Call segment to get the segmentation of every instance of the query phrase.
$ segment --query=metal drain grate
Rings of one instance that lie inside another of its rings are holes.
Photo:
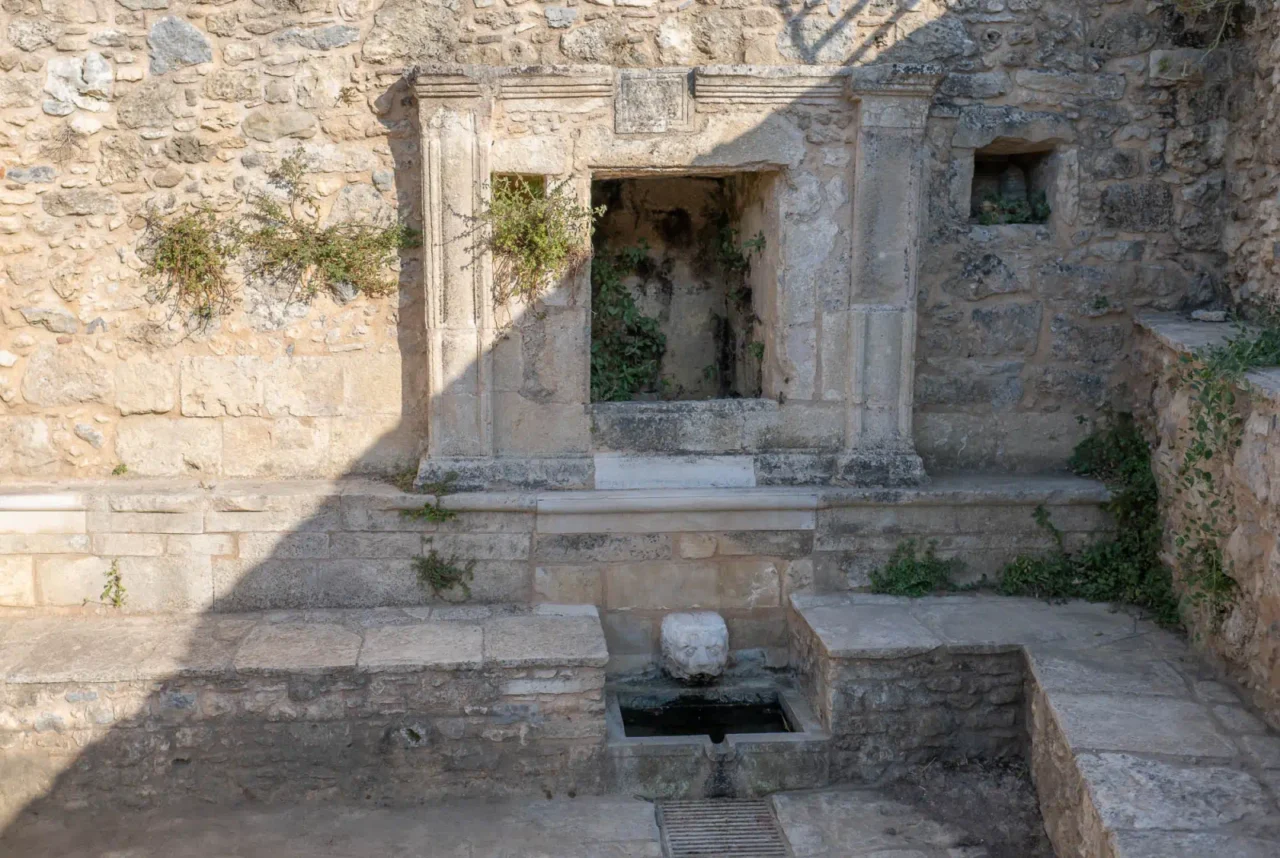
[[[659,804],[658,819],[666,858],[792,858],[767,800],[700,800],[696,801],[666,801]]]

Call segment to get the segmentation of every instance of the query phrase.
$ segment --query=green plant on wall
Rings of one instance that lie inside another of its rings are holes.
[[[1036,191],[1028,197],[992,195],[983,199],[979,205],[978,222],[983,225],[1019,224],[1040,224],[1047,223],[1050,215],[1050,210],[1045,191]]]
[[[127,591],[123,583],[118,560],[113,560],[105,575],[105,583],[101,595],[101,602],[115,608],[123,607],[127,598]]]
[[[888,562],[870,573],[871,590],[875,593],[915,597],[956,589],[952,579],[963,570],[963,562],[957,559],[945,559],[937,557],[935,540],[928,542],[921,554],[915,539],[907,539],[897,545]]]
[[[429,590],[432,595],[438,598],[449,598],[450,594],[459,594],[464,599],[469,599],[472,595],[470,585],[474,577],[475,560],[461,562],[455,557],[444,558],[434,548],[429,550],[426,556],[414,559],[414,567],[419,585],[424,591]]]
[[[394,291],[397,282],[392,272],[400,250],[418,245],[421,236],[399,221],[380,223],[328,223],[319,218],[317,199],[309,192],[307,161],[300,152],[293,153],[267,174],[273,193],[259,192],[248,197],[246,211],[224,214],[205,207],[187,208],[167,215],[148,210],[140,252],[147,273],[158,283],[156,294],[159,300],[172,300],[201,326],[226,313],[234,303],[236,290],[229,268],[238,261],[247,275],[290,284],[292,295],[307,299],[322,291],[338,292],[343,287],[372,297]]]
[[[594,220],[605,212],[603,207],[595,209],[580,205],[568,180],[548,186],[542,181],[520,176],[498,176],[492,181],[488,206],[477,218],[477,233],[483,237],[477,250],[486,249],[494,254],[494,287],[496,304],[504,304],[513,298],[526,302],[536,299],[559,277],[576,270],[591,257],[590,237]]]
[[[1235,525],[1236,509],[1230,488],[1221,484],[1215,473],[1227,466],[1242,440],[1244,393],[1247,389],[1246,373],[1259,367],[1280,365],[1280,320],[1274,311],[1264,312],[1258,327],[1239,329],[1224,343],[1181,358],[1178,383],[1188,393],[1188,413],[1181,440],[1183,454],[1177,469],[1175,486],[1185,524],[1174,537],[1184,586],[1192,602],[1206,609],[1211,617],[1221,617],[1232,604],[1237,588],[1223,557],[1223,545]]]
[[[666,348],[666,339],[656,318],[643,315],[624,280],[647,263],[648,248],[644,244],[614,252],[600,251],[592,262],[591,397],[593,401],[625,401],[633,399],[638,392],[660,389],[661,362]]]
[[[420,491],[434,496],[434,500],[426,503],[421,509],[403,510],[401,514],[405,517],[421,519],[434,523],[441,523],[457,518],[457,512],[443,507],[442,502],[443,498],[454,491],[454,486],[459,478],[458,472],[450,471],[440,480],[436,482],[424,483],[421,487]],[[411,479],[408,486],[405,491],[413,490],[413,484]]]
[[[208,208],[195,208],[164,216],[152,211],[143,213],[146,223],[141,254],[146,263],[146,270],[157,282],[155,294],[159,301],[173,300],[178,308],[188,313],[201,324],[227,312],[235,300],[235,287],[228,270],[237,255],[240,244],[239,231],[219,214]]]
[[[288,282],[306,299],[322,291],[337,291],[344,283],[358,293],[371,296],[384,295],[396,289],[397,279],[389,273],[402,249],[419,245],[420,235],[398,221],[383,223],[323,223],[318,214],[317,199],[311,194],[306,180],[308,165],[302,153],[294,153],[268,174],[268,183],[282,193],[283,197],[261,192],[251,197],[248,215],[239,226],[248,255],[247,270],[256,275]]]
[[[1179,603],[1170,574],[1159,556],[1161,534],[1157,485],[1151,462],[1149,446],[1128,414],[1109,415],[1103,428],[1078,444],[1068,464],[1075,473],[1100,479],[1111,491],[1105,508],[1116,524],[1115,536],[1073,553],[1068,551],[1061,531],[1054,525],[1046,508],[1039,506],[1033,514],[1036,522],[1053,536],[1056,549],[1045,556],[1020,555],[1003,569],[998,587],[1002,594],[1057,599],[1076,598],[1133,605],[1146,609],[1158,623],[1171,626],[1180,625]]]

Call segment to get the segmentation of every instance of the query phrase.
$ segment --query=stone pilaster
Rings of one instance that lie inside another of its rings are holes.
[[[858,132],[853,161],[853,177],[849,357],[851,365],[846,431],[846,471],[890,469],[901,481],[924,476],[912,440],[912,420],[918,251],[924,208],[924,133],[931,97],[942,72],[933,66],[896,64],[853,69],[849,78],[849,94],[858,104]]]
[[[476,218],[483,209],[489,181],[488,104],[477,81],[460,74],[419,74],[416,81],[422,132],[424,267],[429,358],[428,372],[429,414],[428,456],[436,457],[484,457],[492,454],[492,364],[490,353],[494,335],[490,261],[487,254],[476,253]]]

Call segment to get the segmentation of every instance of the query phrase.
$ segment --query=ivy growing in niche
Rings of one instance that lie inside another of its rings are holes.
[[[596,255],[592,264],[592,311],[590,384],[592,401],[629,401],[639,392],[660,388],[661,361],[667,346],[658,319],[642,314],[624,280],[648,264],[648,247],[642,242],[639,246],[614,252],[603,250]]]
[[[477,218],[476,231],[483,238],[475,249],[492,251],[494,259],[494,301],[501,306],[513,299],[528,303],[535,300],[559,277],[577,270],[591,258],[590,238],[594,220],[605,212],[603,207],[595,209],[581,205],[567,180],[550,186],[538,179],[519,176],[497,176],[492,181],[488,206]]]
[[[157,283],[155,294],[159,301],[171,300],[201,326],[226,313],[234,303],[237,289],[228,269],[239,261],[246,275],[288,283],[292,288],[291,297],[311,298],[321,291],[349,291],[372,296],[385,295],[397,286],[392,271],[400,250],[419,245],[420,236],[401,222],[323,224],[318,212],[318,200],[309,192],[307,160],[297,151],[268,174],[268,183],[277,193],[258,192],[250,196],[244,213],[220,213],[206,207],[187,208],[166,216],[153,210],[144,214],[146,225],[140,251],[148,273]]]

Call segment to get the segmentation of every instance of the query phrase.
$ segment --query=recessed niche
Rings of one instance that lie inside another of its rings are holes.
[[[591,205],[603,212],[596,222],[592,266],[592,401],[705,400],[761,396],[768,324],[758,311],[769,288],[769,238],[759,186],[768,180],[749,174],[736,176],[651,176],[593,180]]]
[[[998,146],[976,150],[970,198],[970,216],[973,222],[986,225],[1032,223],[1047,223],[1050,213],[1048,191],[1051,177],[1050,164],[1052,154],[1051,150],[1033,151],[1009,151],[1009,145],[1005,143]]]

